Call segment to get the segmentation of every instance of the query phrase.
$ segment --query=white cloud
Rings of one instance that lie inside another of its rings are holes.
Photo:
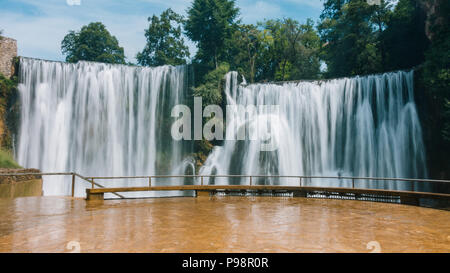
[[[241,11],[240,17],[242,18],[243,22],[248,24],[251,23],[255,23],[261,21],[265,19],[270,19],[279,17],[282,15],[281,8],[275,1],[257,1],[241,0],[236,3],[240,7]]]
[[[71,6],[76,5],[81,5],[81,0],[66,0],[66,3]]]

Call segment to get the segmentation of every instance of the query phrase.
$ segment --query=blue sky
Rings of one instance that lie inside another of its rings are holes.
[[[121,46],[125,48],[125,53],[129,61],[135,62],[135,54],[145,46],[144,30],[148,25],[147,18],[154,14],[159,14],[169,7],[184,16],[192,0],[58,0],[0,0],[0,29],[4,29],[3,35],[18,40],[18,55],[53,60],[64,60],[60,48],[60,43],[69,30],[78,30],[89,22],[100,21],[104,23],[111,34],[117,37]],[[323,5],[323,0],[236,0],[236,4],[240,9],[240,17],[244,23],[255,23],[264,19],[270,19],[288,17],[294,18],[301,22],[305,22],[308,17],[317,22]],[[196,52],[194,43],[189,43],[191,54]]]

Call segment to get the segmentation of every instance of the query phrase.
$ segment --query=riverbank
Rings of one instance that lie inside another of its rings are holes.
[[[94,202],[64,197],[32,197],[0,200],[0,252],[69,252],[74,250],[84,252],[369,252],[374,249],[383,252],[450,252],[450,212],[446,211],[405,205],[346,200],[338,200],[280,197],[239,197],[223,196],[213,197],[189,198],[185,197],[118,200],[109,200]]]

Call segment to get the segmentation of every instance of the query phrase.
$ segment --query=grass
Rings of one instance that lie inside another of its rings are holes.
[[[11,154],[9,152],[2,150],[0,150],[0,168],[22,168],[13,158]]]

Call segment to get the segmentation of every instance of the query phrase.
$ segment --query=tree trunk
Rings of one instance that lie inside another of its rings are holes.
[[[218,62],[217,53],[217,48],[215,48],[214,51],[214,57],[215,67],[217,70],[218,66]]]

